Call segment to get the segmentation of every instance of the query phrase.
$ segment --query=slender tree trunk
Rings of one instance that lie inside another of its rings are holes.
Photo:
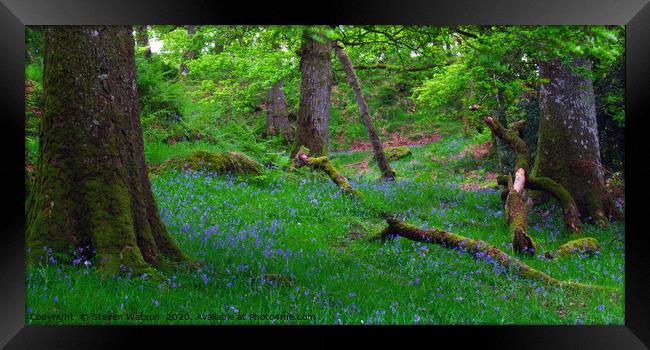
[[[607,215],[616,215],[616,209],[606,194],[601,167],[600,150],[597,129],[594,92],[591,79],[575,71],[576,68],[591,70],[591,64],[582,57],[574,61],[572,67],[556,59],[540,63],[540,77],[548,81],[540,86],[540,112],[539,135],[536,160],[532,176],[551,178],[566,188],[572,195],[583,219],[601,224],[607,224]]]
[[[180,67],[181,73],[183,76],[187,76],[189,73],[189,69],[185,62],[186,60],[190,60],[196,58],[196,52],[190,47],[183,55]],[[196,33],[196,26],[192,25],[188,25],[186,27],[188,35],[189,38],[191,43],[192,36]]]
[[[299,52],[301,59],[301,91],[300,102],[294,146],[291,155],[292,159],[303,145],[309,149],[312,156],[321,156],[327,154],[328,136],[328,125],[330,114],[330,99],[332,74],[331,69],[331,41],[321,34],[321,40],[315,40],[306,31],[303,35],[302,46]]]
[[[372,146],[375,158],[382,174],[382,178],[386,180],[393,180],[395,176],[395,173],[391,167],[387,158],[386,157],[380,140],[375,129],[370,116],[365,98],[361,89],[360,82],[349,57],[343,48],[336,44],[334,47],[346,74],[347,80],[354,92],[356,101],[371,144]]]
[[[62,26],[50,28],[46,38],[44,82],[44,111],[41,129],[36,181],[27,218],[27,244],[29,261],[35,263],[42,261],[51,253],[70,254],[74,248],[91,245],[94,250],[97,264],[106,271],[117,272],[126,267],[136,271],[150,270],[151,266],[163,267],[169,262],[177,263],[187,259],[166,230],[159,216],[147,174],[135,81],[134,43],[131,26]]]
[[[147,27],[149,26],[143,25],[138,25],[140,26],[136,26],[136,40],[137,46],[142,47],[146,47],[145,56],[147,59],[151,58],[152,52],[150,46],[147,31]]]
[[[286,98],[283,89],[284,80],[279,80],[269,89],[269,106],[267,120],[267,134],[272,135],[276,135],[280,134],[284,136],[286,140],[291,140],[291,132],[289,120],[289,115],[286,104]]]

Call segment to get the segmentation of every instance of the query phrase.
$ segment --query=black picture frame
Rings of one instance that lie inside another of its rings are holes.
[[[147,347],[202,337],[220,347],[227,336],[249,343],[253,341],[261,345],[279,342],[276,336],[291,333],[283,345],[321,345],[340,339],[331,335],[367,335],[378,341],[403,341],[421,337],[425,346],[433,346],[449,339],[455,347],[471,343],[488,348],[547,349],[642,349],[650,347],[650,293],[644,288],[649,282],[649,237],[643,225],[648,174],[643,168],[648,152],[644,138],[650,117],[650,7],[647,0],[603,1],[577,0],[529,0],[516,2],[504,0],[477,1],[465,0],[425,1],[343,1],[288,3],[268,2],[257,4],[212,2],[196,0],[158,1],[113,0],[107,1],[61,0],[0,0],[0,112],[0,128],[3,132],[2,164],[0,168],[3,205],[0,240],[0,345],[9,349],[74,348],[86,349],[133,346],[135,337],[148,342]],[[456,326],[288,327],[122,326],[101,327],[97,326],[26,326],[24,314],[25,287],[24,186],[24,25],[105,24],[422,24],[441,25],[466,24],[598,24],[626,25],[626,199],[625,326]],[[297,343],[292,334],[296,331],[307,336]]]

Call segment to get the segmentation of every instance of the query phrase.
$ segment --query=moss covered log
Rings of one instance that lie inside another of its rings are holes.
[[[411,150],[406,146],[398,146],[396,147],[389,147],[385,149],[386,157],[389,161],[393,161],[401,159],[408,156],[412,154]]]
[[[153,168],[154,171],[160,171],[166,169],[172,169],[202,171],[223,174],[260,174],[263,170],[263,166],[259,163],[251,158],[241,153],[235,152],[214,152],[199,150],[184,156],[174,157]]]
[[[505,211],[507,220],[512,237],[513,248],[516,253],[520,253],[532,255],[536,252],[536,247],[534,241],[528,234],[528,208],[523,196],[523,190],[525,177],[523,169],[519,169],[514,184],[510,178],[508,186],[509,192],[506,200]]]
[[[566,257],[572,255],[592,255],[600,251],[601,246],[597,240],[593,238],[582,238],[570,241],[558,247],[556,250],[547,252],[544,255],[546,258],[551,259],[558,257]]]
[[[351,186],[349,182],[332,164],[328,156],[314,157],[309,157],[309,151],[306,147],[302,146],[298,151],[293,160],[293,167],[297,168],[301,166],[305,166],[325,172],[332,180],[336,184],[345,192],[353,195],[357,197],[362,197],[362,194]]]
[[[476,258],[483,259],[502,266],[508,271],[514,272],[519,276],[530,280],[539,281],[555,286],[563,288],[586,290],[592,289],[609,291],[613,289],[607,287],[587,285],[571,281],[561,281],[543,272],[533,268],[484,241],[469,238],[435,228],[427,229],[422,229],[414,225],[407,223],[389,216],[386,220],[388,225],[380,234],[380,239],[385,240],[400,236],[414,241],[437,244],[446,248],[455,249],[471,254]]]
[[[45,45],[44,80],[44,108],[35,181],[26,220],[27,258],[29,263],[46,262],[50,255],[72,257],[73,250],[90,245],[95,252],[96,265],[104,271],[119,272],[127,268],[137,272],[175,265],[188,260],[165,229],[159,215],[145,166],[143,142],[136,89],[134,53],[134,40],[131,26],[63,26],[48,28]]]

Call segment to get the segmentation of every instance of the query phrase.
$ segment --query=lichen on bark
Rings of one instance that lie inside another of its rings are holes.
[[[594,90],[591,79],[577,70],[591,70],[591,63],[584,58],[576,58],[568,64],[557,58],[539,62],[540,76],[543,80],[540,90],[540,117],[539,134],[536,158],[532,172],[533,176],[550,178],[566,189],[572,196],[582,219],[601,225],[608,225],[608,216],[615,218],[623,218],[606,194],[601,167],[600,148],[597,132]]]

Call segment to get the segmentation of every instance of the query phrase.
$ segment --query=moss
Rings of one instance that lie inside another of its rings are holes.
[[[166,161],[153,170],[158,171],[165,169],[189,169],[197,171],[204,171],[223,174],[227,173],[236,174],[261,174],[263,170],[263,166],[256,161],[245,155],[237,152],[213,152],[200,150],[192,153],[186,156],[174,157]]]
[[[521,195],[511,189],[507,197],[505,210],[510,231],[512,235],[512,240],[513,248],[516,253],[523,253],[533,255],[536,250],[536,245],[533,239],[528,234],[527,206]]]
[[[564,187],[550,178],[544,177],[534,177],[532,176],[527,179],[526,186],[527,187],[534,190],[542,190],[549,193],[557,199],[562,207],[564,220],[566,228],[569,232],[577,233],[581,231],[581,222],[579,218],[578,210],[573,197]]]
[[[573,240],[562,245],[555,250],[550,252],[546,252],[545,255],[547,258],[552,259],[556,257],[566,257],[572,255],[591,255],[596,253],[600,251],[600,244],[596,239],[592,238],[583,238],[579,239]]]
[[[412,154],[411,150],[406,146],[399,146],[397,147],[390,147],[385,149],[384,151],[387,159],[390,161],[398,160],[408,156]]]
[[[361,193],[352,188],[347,179],[341,174],[338,171],[332,164],[327,155],[322,157],[310,157],[307,161],[307,165],[315,169],[319,169],[324,171],[344,192],[352,194],[358,197],[362,197]]]
[[[76,248],[92,246],[95,262],[102,272],[117,273],[124,267],[138,273],[158,268],[167,258],[179,263],[184,256],[167,233],[159,217],[145,168],[139,116],[137,112],[137,99],[132,89],[135,84],[135,69],[133,59],[133,39],[130,27],[97,27],[60,27],[48,29],[46,48],[44,107],[40,135],[38,164],[27,216],[27,253],[29,263],[39,263],[52,255],[68,260]],[[88,40],[88,36],[102,35],[103,40]]]
[[[484,120],[492,130],[493,134],[510,146],[515,151],[515,169],[523,168],[528,175],[530,169],[529,168],[530,164],[527,145],[519,135],[519,133],[525,121],[521,120],[514,123],[507,129],[495,118],[487,116]]]
[[[357,197],[362,197],[362,194],[351,186],[348,181],[333,165],[328,156],[314,157],[310,157],[308,148],[304,146],[300,146],[297,150],[294,158],[293,158],[290,170],[293,170],[301,166],[306,165],[311,168],[324,171],[344,192],[349,193]]]
[[[452,249],[458,249],[462,251],[473,255],[477,258],[481,258],[489,260],[498,264],[510,271],[515,272],[521,277],[533,280],[540,281],[559,287],[584,291],[593,289],[598,290],[612,290],[607,287],[586,285],[570,281],[564,281],[558,280],[544,273],[529,266],[517,259],[509,256],[509,255],[484,241],[469,238],[435,228],[429,229],[422,229],[416,226],[391,217],[387,217],[386,221],[389,225],[379,234],[382,240],[388,239],[397,236],[401,236],[411,240],[428,243],[434,243]]]

